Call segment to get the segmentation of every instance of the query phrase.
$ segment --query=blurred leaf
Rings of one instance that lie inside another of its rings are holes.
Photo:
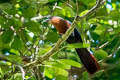
[[[25,8],[24,8],[22,12],[22,15],[26,18],[31,18],[35,16],[37,12],[37,8],[35,7],[29,6]],[[29,0],[27,0],[27,1],[28,1]]]
[[[10,53],[14,53],[16,55],[20,55],[19,51],[18,51],[14,49],[10,49]]]
[[[22,23],[21,20],[17,19],[9,19],[7,25],[15,27],[13,28],[17,30],[21,27],[22,27]]]
[[[68,77],[60,75],[57,75],[56,78],[56,80],[68,80]]]
[[[11,66],[7,64],[7,62],[0,61],[0,67],[2,71],[2,73],[3,75],[8,72],[9,72],[10,69],[11,71],[10,67]]]
[[[5,57],[9,58],[7,59],[13,63],[16,63],[21,64],[22,60],[21,57],[20,57],[17,55],[10,55]]]
[[[49,67],[45,67],[44,75],[52,79],[53,77],[59,75],[63,76],[68,77],[68,72],[65,70],[57,67],[51,66]]]
[[[88,10],[86,10],[82,12],[81,11],[80,16],[82,16],[88,12]]]
[[[104,17],[108,15],[107,9],[104,7],[102,8],[100,8],[100,10],[96,12],[96,16],[99,17],[97,16],[101,17],[99,16],[104,16]]]
[[[22,74],[21,73],[17,73],[14,75],[15,79],[16,80],[22,80]]]
[[[54,73],[54,69],[53,71],[51,67],[45,67],[44,72],[44,76],[46,76],[51,79],[53,78],[55,74]]]
[[[77,62],[72,60],[66,59],[60,59],[61,62],[66,64],[69,65],[76,67],[81,67],[80,63]]]
[[[11,42],[12,38],[14,32],[10,29],[9,29],[5,31],[4,31],[2,35],[1,34],[1,39],[3,43],[7,43]]]
[[[23,0],[27,3],[30,4],[36,2],[36,0]]]
[[[59,61],[47,62],[46,61],[46,65],[51,65],[55,67],[57,67],[63,69],[70,69],[72,67],[70,65],[63,63],[62,62],[58,60]]]
[[[72,48],[86,48],[90,47],[90,44],[86,43],[74,43],[72,44],[67,44],[67,46],[65,47]]]
[[[11,45],[12,48],[18,50],[23,50],[24,46],[24,45],[20,37],[21,36],[16,35],[18,36],[15,36],[13,41]]]
[[[39,49],[40,51],[39,50],[40,55],[43,54],[44,54],[49,51],[52,47],[49,45],[48,45],[44,47]]]
[[[48,32],[48,33],[46,37],[48,38],[46,39],[47,41],[56,42],[60,36],[55,32],[52,31]]]
[[[86,72],[83,72],[82,76],[83,74],[83,80],[91,80],[89,76],[88,72],[84,71]]]
[[[99,60],[106,58],[108,56],[107,52],[103,51],[105,50],[100,49],[98,50],[96,50],[94,56]]]
[[[40,9],[41,12],[39,13],[42,15],[48,15],[49,14],[51,9],[49,8],[51,7],[45,6],[41,8]]]
[[[23,42],[25,43],[29,41],[32,41],[32,39],[28,33],[30,33],[26,30],[22,30],[20,34],[20,36]]]
[[[119,16],[120,13],[119,10],[112,10],[109,15],[110,18],[114,20],[118,20],[120,18],[120,14]]]
[[[90,34],[93,40],[98,40],[100,36],[95,32],[93,30]]]
[[[41,31],[41,25],[38,23],[33,21],[30,21],[24,25],[27,26],[27,29],[34,33],[36,35],[40,35]]]
[[[104,35],[105,30],[105,26],[99,25],[99,27],[98,25],[94,31],[95,33],[101,36],[103,33]]]
[[[115,58],[120,59],[120,50],[118,50],[116,54]]]
[[[0,6],[1,9],[7,10],[12,8],[12,5],[9,3],[1,3]]]
[[[82,26],[84,30],[85,28],[85,30],[90,28],[90,26],[87,21],[83,21],[85,22],[82,22]]]
[[[22,28],[22,24],[21,20],[17,19],[16,18],[14,22],[15,26],[14,24],[15,29],[17,29],[18,30],[21,26]]]
[[[87,5],[89,5],[91,3],[95,3],[97,1],[95,0],[91,0],[93,1],[88,0],[84,1],[85,0],[81,0],[82,2],[83,3]]]

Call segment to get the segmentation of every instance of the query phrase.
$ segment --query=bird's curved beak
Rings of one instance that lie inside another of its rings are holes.
[[[42,22],[51,23],[51,19],[46,19]]]
[[[47,18],[42,22],[45,22],[51,24],[51,20],[52,16],[50,15],[49,15],[45,17]]]

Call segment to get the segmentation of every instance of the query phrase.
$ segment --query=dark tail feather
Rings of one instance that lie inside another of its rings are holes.
[[[76,50],[79,57],[80,57],[81,61],[86,69],[90,74],[92,74],[99,70],[100,68],[100,67],[93,55],[91,54],[90,53],[86,48],[77,48]]]

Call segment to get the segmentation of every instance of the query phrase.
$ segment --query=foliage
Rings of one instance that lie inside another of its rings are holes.
[[[95,5],[96,0],[40,0],[1,0],[0,3],[0,80],[4,79],[5,80],[20,80],[24,79],[33,80],[72,80],[72,78],[76,78],[78,80],[119,80],[120,78],[119,74],[120,68],[120,14],[120,4],[119,0],[110,0],[106,1],[105,5],[101,7],[100,8],[97,12],[87,17],[87,18],[80,22],[76,23],[77,28],[81,32],[82,38],[84,41],[83,45],[82,43],[75,44],[68,44],[64,42],[57,52],[47,60],[42,63],[36,65],[25,67],[25,65],[32,62],[38,58],[40,55],[41,57],[52,48],[60,37],[55,28],[53,27],[49,24],[44,21],[48,18],[47,17],[43,17],[48,15],[53,16],[59,16],[70,21],[73,21],[74,17],[78,14],[79,16],[83,15],[90,9]],[[96,73],[92,76],[89,75],[86,71],[82,71],[82,65],[74,49],[75,47],[84,48],[90,48],[91,52],[97,59],[97,60],[101,61],[100,66],[101,64],[101,70]]]

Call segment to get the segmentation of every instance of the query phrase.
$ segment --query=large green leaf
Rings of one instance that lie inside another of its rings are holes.
[[[16,35],[18,36],[15,36],[13,41],[11,45],[11,47],[17,50],[23,50],[24,48],[23,42],[22,41],[20,37],[21,36]]]
[[[3,43],[7,43],[11,42],[12,38],[12,37],[14,33],[11,29],[7,29],[9,30],[4,31],[2,35],[1,34],[1,39]]]
[[[49,31],[47,37],[46,35],[47,39],[46,38],[47,41],[56,42],[60,36],[55,32],[50,31],[50,33]]]
[[[17,63],[21,64],[22,60],[22,58],[20,56],[16,55],[11,55],[7,56],[7,59],[13,63]]]
[[[0,6],[1,9],[7,10],[12,8],[12,5],[9,3],[1,3]]]
[[[35,16],[37,11],[37,8],[35,7],[29,6],[25,8],[22,10],[22,15],[26,18],[31,18]],[[29,0],[27,0],[27,1],[28,1]]]
[[[69,59],[60,59],[61,62],[66,64],[69,65],[76,67],[81,67],[80,63],[77,62]]]
[[[118,20],[120,17],[119,13],[120,14],[119,10],[112,10],[109,15],[110,16],[107,16],[111,18],[109,19]]]
[[[56,61],[46,62],[46,65],[50,65],[63,69],[70,69],[72,67],[70,65],[66,64],[61,61],[57,60],[59,61]]]
[[[20,36],[23,42],[25,43],[29,41],[32,41],[32,38],[30,36],[28,31],[26,30],[22,30],[20,34]]]
[[[106,28],[104,28],[106,27],[102,25],[98,25],[94,31],[94,32],[100,36],[104,34]]]
[[[107,52],[103,51],[105,50],[100,49],[98,50],[96,50],[94,56],[99,60],[106,58],[108,56]]]
[[[34,33],[36,35],[40,35],[41,31],[41,27],[39,23],[34,21],[30,21],[24,25],[27,26],[27,29]]]
[[[51,66],[47,67],[45,67],[44,75],[52,79],[53,78],[58,75],[59,75],[63,76],[68,77],[68,72],[65,70],[57,67]]]

